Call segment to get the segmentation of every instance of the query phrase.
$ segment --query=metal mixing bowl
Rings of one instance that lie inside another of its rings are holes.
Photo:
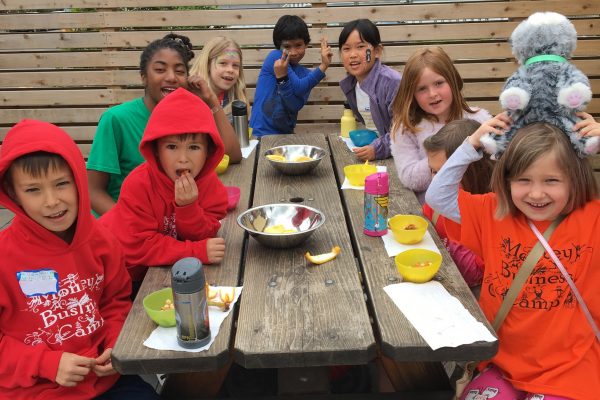
[[[277,155],[285,157],[286,161],[278,161],[267,158],[271,165],[283,174],[292,175],[299,175],[307,173],[314,169],[326,154],[325,150],[316,146],[302,145],[288,145],[271,148],[265,151],[264,156],[273,155]],[[293,161],[299,157],[309,157],[313,159],[309,161]]]
[[[277,248],[287,248],[297,246],[303,242],[317,229],[325,222],[325,215],[320,211],[310,207],[299,204],[269,204],[252,208],[239,215],[237,219],[238,225],[248,232],[249,235],[265,246]]]

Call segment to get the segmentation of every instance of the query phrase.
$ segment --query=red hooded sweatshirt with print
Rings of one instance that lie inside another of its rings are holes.
[[[131,172],[124,181],[118,203],[100,219],[118,238],[124,249],[127,267],[134,281],[141,281],[147,267],[170,265],[184,257],[195,257],[208,264],[206,240],[215,236],[220,228],[220,220],[226,216],[227,192],[214,170],[224,155],[224,147],[210,110],[200,98],[182,87],[167,96],[154,108],[145,130],[140,146],[140,151],[146,161]],[[163,171],[157,156],[156,142],[159,138],[182,134],[207,134],[212,142],[204,166],[195,179],[198,190],[198,201],[182,207],[176,205],[174,193],[175,183]]]
[[[76,144],[62,129],[45,122],[24,120],[13,127],[8,133],[0,150],[0,203],[12,211],[15,216],[10,226],[0,232],[0,253],[2,257],[0,273],[0,399],[90,399],[108,390],[118,379],[118,374],[100,378],[92,371],[74,387],[62,387],[55,382],[60,359],[64,352],[95,358],[114,345],[130,308],[131,281],[124,267],[124,259],[118,242],[91,214],[84,160]],[[43,151],[60,155],[71,169],[78,194],[78,209],[73,240],[68,243],[30,218],[9,196],[4,183],[8,171],[15,158],[37,151]]]

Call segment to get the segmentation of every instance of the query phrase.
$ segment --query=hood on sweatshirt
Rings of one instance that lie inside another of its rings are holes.
[[[153,109],[140,144],[140,152],[153,171],[159,172],[158,176],[161,181],[172,187],[173,183],[161,168],[157,155],[155,142],[159,139],[168,136],[186,134],[205,134],[209,136],[211,142],[205,163],[201,171],[195,178],[196,182],[200,181],[204,176],[213,173],[224,154],[224,146],[215,123],[211,110],[199,97],[183,88],[179,88],[167,96]]]
[[[15,217],[12,223],[16,232],[25,236],[29,241],[38,242],[45,248],[65,248],[71,246],[76,246],[87,238],[92,229],[93,218],[91,214],[84,158],[72,138],[62,129],[50,123],[36,120],[22,120],[9,130],[0,149],[0,203],[13,212]],[[7,173],[15,159],[28,154],[40,151],[57,154],[63,158],[71,169],[75,182],[78,194],[78,213],[75,221],[76,227],[74,237],[70,244],[66,242],[40,225],[27,215],[25,211],[8,195],[4,184]]]

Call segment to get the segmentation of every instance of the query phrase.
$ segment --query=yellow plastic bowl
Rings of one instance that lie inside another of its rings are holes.
[[[167,310],[161,310],[161,307],[164,306],[167,299],[173,301],[173,294],[171,288],[165,288],[148,294],[143,300],[143,305],[149,317],[160,326],[165,327],[172,327],[176,325],[175,313],[175,309]]]
[[[396,241],[403,244],[414,244],[418,243],[423,239],[428,227],[428,222],[425,218],[415,215],[396,215],[388,220],[388,228],[391,230]]]
[[[400,253],[395,256],[395,261],[396,267],[403,280],[416,283],[422,283],[430,281],[438,271],[442,261],[442,257],[439,253],[425,249],[412,249]]]
[[[352,164],[344,167],[344,173],[346,177],[349,181],[351,185],[358,186],[364,186],[366,177],[377,172],[377,168],[376,165],[368,164]]]
[[[215,170],[217,174],[222,174],[227,170],[229,162],[229,156],[226,154],[225,153],[222,159],[217,166]]]

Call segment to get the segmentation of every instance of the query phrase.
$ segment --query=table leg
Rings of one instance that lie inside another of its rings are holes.
[[[328,377],[329,367],[305,367],[303,368],[282,368],[278,369],[278,389],[279,395],[302,394],[312,393],[310,394],[329,393],[329,381]]]
[[[217,396],[231,366],[231,362],[228,363],[216,371],[195,372],[170,374],[165,382],[163,390],[161,394],[161,398],[166,399],[199,398],[208,398]]]
[[[437,362],[397,362],[382,355],[380,359],[386,374],[396,391],[419,390],[442,390],[449,389],[450,385],[448,377],[441,363]]]

